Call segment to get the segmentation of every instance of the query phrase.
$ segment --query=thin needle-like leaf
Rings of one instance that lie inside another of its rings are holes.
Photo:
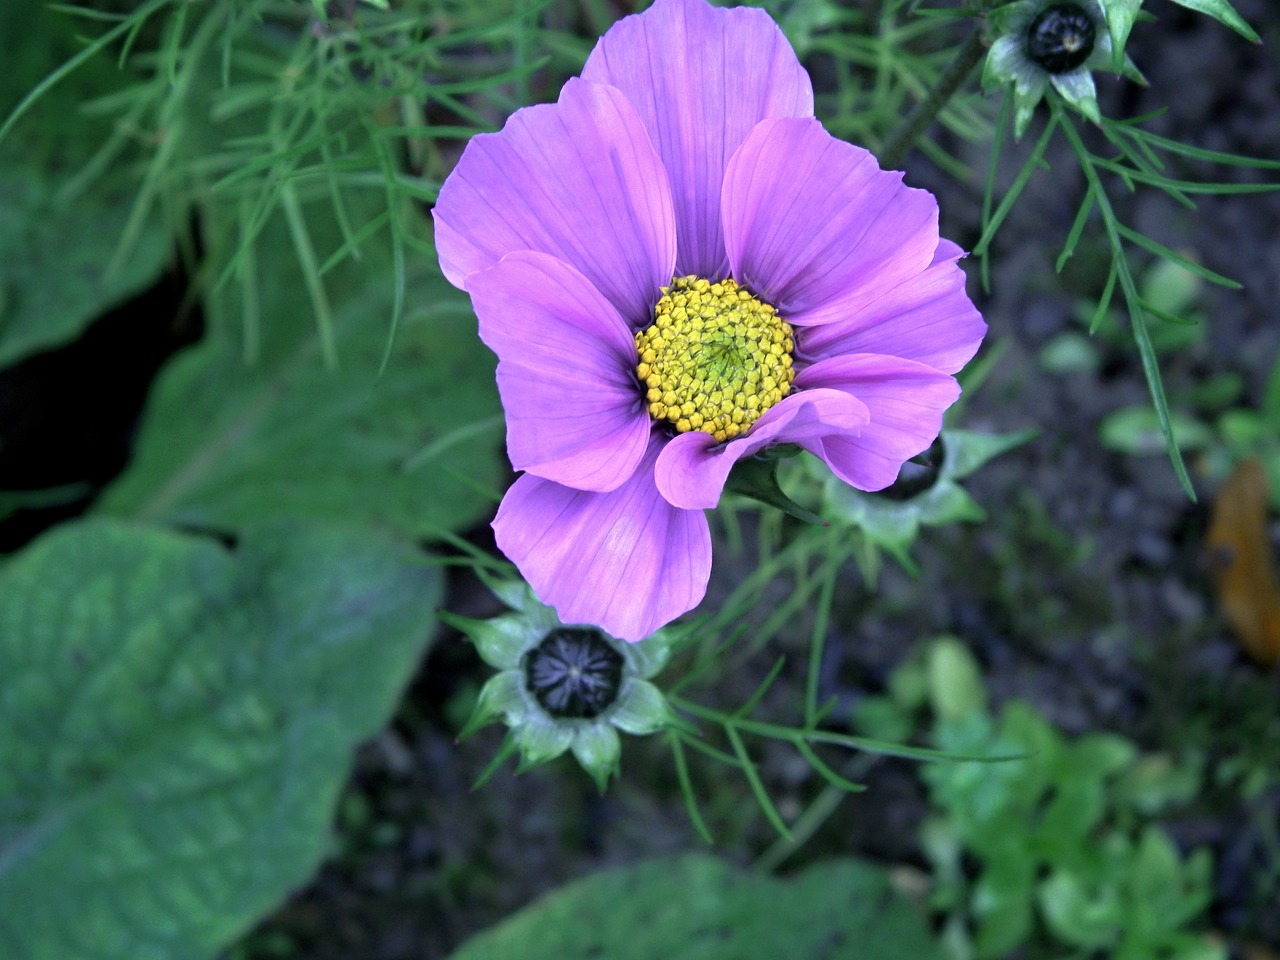
[[[1142,367],[1169,457],[1179,481],[1188,497],[1194,501],[1196,497],[1181,452],[1176,441],[1155,349],[1150,337],[1140,297],[1126,258],[1118,222],[1095,166],[1096,159],[1088,150],[1070,119],[1062,123],[1064,133],[1090,186],[1094,189],[1098,208],[1113,255],[1113,262],[1131,320],[1131,326],[1138,349]],[[1055,116],[1061,111],[1055,106]]]
[[[1076,215],[1055,265],[1055,272],[1061,272],[1066,263],[1074,253],[1094,204],[1093,187],[1091,183],[1087,188]]]
[[[1231,289],[1241,289],[1242,285],[1237,281],[1213,271],[1172,249],[1161,244],[1142,234],[1117,222],[1116,229],[1121,237],[1150,252],[1174,263],[1212,283]]]
[[[1013,95],[1007,92],[1002,98],[992,144],[989,153],[982,200],[981,215],[982,229],[986,231],[990,222],[1000,158],[1003,154],[1012,114],[1013,104]],[[980,262],[982,287],[984,291],[990,291],[990,257],[985,250],[978,254]]]
[[[1055,111],[1007,192],[985,225],[983,232],[973,251],[974,255],[984,255],[999,228],[1013,207],[1035,170],[1042,167],[1048,168],[1044,163],[1044,155],[1053,132],[1060,123],[1059,115]]]
[[[767,820],[781,836],[790,839],[791,834],[768,793],[751,758],[734,726],[730,724],[723,727],[750,787]]]
[[[708,828],[700,812],[681,741],[683,735],[672,729],[668,734],[668,741],[671,745],[677,776],[690,821],[698,835],[708,844],[714,844],[714,837]]]

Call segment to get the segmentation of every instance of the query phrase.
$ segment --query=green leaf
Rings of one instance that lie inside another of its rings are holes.
[[[973,908],[976,924],[975,946],[977,957],[989,960],[1007,957],[1028,940],[1033,926],[1033,900],[1036,863],[1030,852],[1025,850],[990,863],[974,885]]]
[[[1128,872],[1128,893],[1131,904],[1131,926],[1146,932],[1151,939],[1163,939],[1202,914],[1213,899],[1212,868],[1207,850],[1199,849],[1182,862],[1177,848],[1169,837],[1157,826],[1151,825],[1144,829],[1137,843]]]
[[[1077,776],[1104,778],[1118,774],[1135,761],[1138,753],[1136,745],[1132,741],[1113,734],[1095,732],[1083,735],[1075,741],[1071,751],[1070,763],[1072,770],[1070,777]]]
[[[1112,254],[1112,268],[1094,319],[1095,324],[1104,315],[1114,288],[1114,282],[1118,281],[1130,316],[1132,331],[1166,450],[1183,490],[1191,500],[1195,500],[1195,492],[1174,435],[1168,403],[1154,346],[1148,327],[1146,314],[1131,270],[1119,231],[1119,223],[1099,177],[1097,166],[1103,163],[1089,152],[1073,123],[1062,123],[1062,130],[1094,195]],[[1055,118],[1062,117],[1061,111],[1055,107],[1053,113]]]
[[[0,367],[75,338],[92,320],[152,283],[163,269],[170,251],[166,233],[155,219],[145,222],[132,255],[114,272],[107,269],[129,219],[138,183],[126,156],[117,155],[93,174],[109,148],[124,151],[124,141],[108,119],[83,114],[82,103],[120,87],[120,75],[98,57],[46,93],[0,144]],[[21,29],[4,30],[0,45],[0,119],[18,99],[80,48],[75,39],[76,23],[35,4]]]
[[[407,548],[366,535],[280,525],[246,533],[234,553],[209,540],[100,520],[65,526],[39,540],[0,568],[0,787],[0,956],[39,960],[189,960],[212,956],[311,875],[328,847],[329,823],[356,744],[384,724],[423,651],[441,595],[440,577]]]
[[[1079,859],[1091,837],[1091,833],[1104,814],[1106,803],[1103,780],[1100,776],[1068,777],[1058,779],[1052,798],[1045,808],[1036,832],[1038,852],[1049,862],[1057,864],[1070,864]]]
[[[946,456],[950,461],[949,475],[956,479],[962,479],[970,475],[990,460],[1036,438],[1039,431],[1029,429],[1007,434],[992,434],[956,429],[946,429],[943,434]]]
[[[1100,440],[1107,448],[1133,456],[1154,455],[1165,451],[1165,443],[1157,413],[1150,406],[1133,406],[1115,410],[1105,416],[1099,427]],[[1210,428],[1194,417],[1176,410],[1170,413],[1170,422],[1179,450],[1196,450],[1213,442],[1213,435]]]
[[[450,960],[583,960],[606,957],[610,960],[776,960],[781,957],[827,960],[849,957],[854,950],[859,960],[935,960],[942,955],[915,910],[891,888],[885,871],[858,860],[844,859],[814,866],[788,881],[735,870],[711,856],[693,855],[593,875],[557,890],[496,927],[471,939]]]
[[[1258,35],[1234,9],[1228,0],[1172,0],[1180,5],[1194,11],[1206,14],[1232,29],[1251,42],[1260,43],[1261,41]]]
[[[409,302],[418,306],[402,318],[386,367],[382,368],[393,289],[386,261],[371,248],[359,264],[346,265],[334,284],[333,325],[339,369],[326,368],[286,232],[277,219],[258,243],[259,271],[275,278],[263,291],[262,313],[272,319],[259,333],[257,363],[245,363],[237,331],[228,323],[216,324],[205,341],[179,355],[164,368],[151,395],[133,464],[105,493],[99,508],[109,514],[229,531],[278,515],[366,523],[416,538],[467,527],[486,515],[498,498],[503,475],[502,424],[493,375],[494,359],[480,341],[466,297],[446,284],[433,267],[419,261],[407,277]],[[229,290],[215,304],[228,316],[240,316]]]
[[[959,722],[971,714],[984,714],[987,709],[986,692],[978,662],[961,641],[951,636],[943,636],[934,641],[928,652],[927,664],[931,703],[936,714],[944,722]]]
[[[1039,887],[1038,898],[1047,926],[1054,935],[1070,945],[1101,950],[1114,942],[1123,930],[1124,910],[1116,883],[1093,887],[1075,873],[1059,870],[1053,872]]]

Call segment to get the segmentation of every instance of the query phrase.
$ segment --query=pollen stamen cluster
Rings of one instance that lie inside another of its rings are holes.
[[[703,431],[722,443],[744,433],[764,413],[789,393],[794,377],[792,354],[794,345],[792,328],[775,310],[730,279],[714,282],[694,276],[674,278],[655,307],[655,323],[634,335],[638,352],[637,374],[645,390],[649,413],[657,421],[670,423],[678,432]]]

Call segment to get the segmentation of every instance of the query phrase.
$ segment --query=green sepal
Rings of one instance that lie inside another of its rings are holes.
[[[477,790],[484,786],[510,758],[516,754],[519,749],[514,732],[508,729],[497,752],[471,786],[471,790]]]
[[[465,739],[481,728],[501,718],[511,719],[526,712],[524,698],[519,688],[520,675],[513,671],[505,671],[490,678],[481,690],[472,714],[459,735],[459,739]]]
[[[1124,49],[1133,26],[1140,14],[1143,0],[1098,0],[1103,8],[1112,45],[1112,71],[1116,73],[1123,72],[1125,60]]]
[[[1235,31],[1250,41],[1256,43],[1261,43],[1260,37],[1234,9],[1228,0],[1172,0],[1176,3],[1188,9],[1205,14],[1217,20]]]
[[[669,660],[673,647],[674,637],[670,631],[660,630],[656,634],[627,645],[626,655],[637,677],[647,680],[660,672]]]
[[[505,605],[515,611],[523,613],[530,608],[536,608],[540,606],[528,585],[522,580],[510,575],[502,575],[478,566],[476,574],[489,590]]]
[[[726,483],[725,489],[779,509],[789,516],[808,524],[828,526],[827,521],[797,504],[782,491],[777,479],[778,457],[768,458],[755,457],[740,461],[734,466]]]
[[[1145,76],[1131,59],[1126,54],[1120,73],[1127,79],[1144,87],[1149,87],[1150,83]]]
[[[1039,102],[1039,98],[1033,99],[1028,98],[1015,91],[1014,95],[1015,101],[1015,111],[1014,134],[1015,140],[1020,140],[1025,133],[1034,114],[1035,108]]]
[[[1054,88],[1065,101],[1093,123],[1100,126],[1102,118],[1096,96],[1096,86],[1091,72],[1083,66],[1075,70],[1052,76],[1051,81]]]
[[[440,620],[460,631],[473,643],[482,659],[497,670],[511,670],[519,666],[522,656],[531,644],[530,625],[519,617],[505,616],[483,621],[461,616],[442,610],[439,615]]]
[[[1050,85],[1047,73],[1041,72],[1030,76],[1018,74],[1014,79],[1015,116],[1014,131],[1015,139],[1021,139],[1029,125],[1036,108],[1043,98]]]
[[[557,757],[568,750],[574,739],[575,729],[568,724],[557,722],[542,712],[531,711],[526,714],[523,724],[515,729],[517,743],[522,757],[516,771],[521,773]]]
[[[1029,0],[1016,0],[1016,2],[1004,4],[986,14],[987,20],[994,32],[1002,35],[1008,33],[1017,25],[1028,20],[1033,11],[1035,4]]]
[[[993,43],[984,61],[981,85],[983,89],[989,91],[1010,83],[1016,83],[1018,78],[1017,66],[1021,61],[1018,52],[1018,41],[1012,36],[1001,36]]]
[[[610,723],[627,733],[640,736],[652,734],[663,728],[677,726],[689,731],[689,725],[676,714],[657,687],[645,680],[632,680],[615,712],[610,715]]]
[[[604,794],[611,778],[618,774],[620,767],[621,743],[616,728],[607,724],[592,724],[579,730],[572,740],[572,752],[585,771],[592,777],[600,793]]]

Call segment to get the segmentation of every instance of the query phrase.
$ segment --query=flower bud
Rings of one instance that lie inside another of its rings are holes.
[[[491,587],[514,610],[484,622],[442,613],[442,618],[471,638],[483,660],[500,671],[482,687],[475,709],[460,735],[464,737],[498,719],[510,728],[509,741],[520,754],[519,771],[527,770],[570,751],[603,791],[620,766],[621,743],[617,731],[641,736],[681,722],[661,693],[648,679],[661,670],[669,656],[672,637],[663,631],[633,643],[621,641],[592,626],[562,624],[552,609],[540,603],[524,583],[500,582]]]

